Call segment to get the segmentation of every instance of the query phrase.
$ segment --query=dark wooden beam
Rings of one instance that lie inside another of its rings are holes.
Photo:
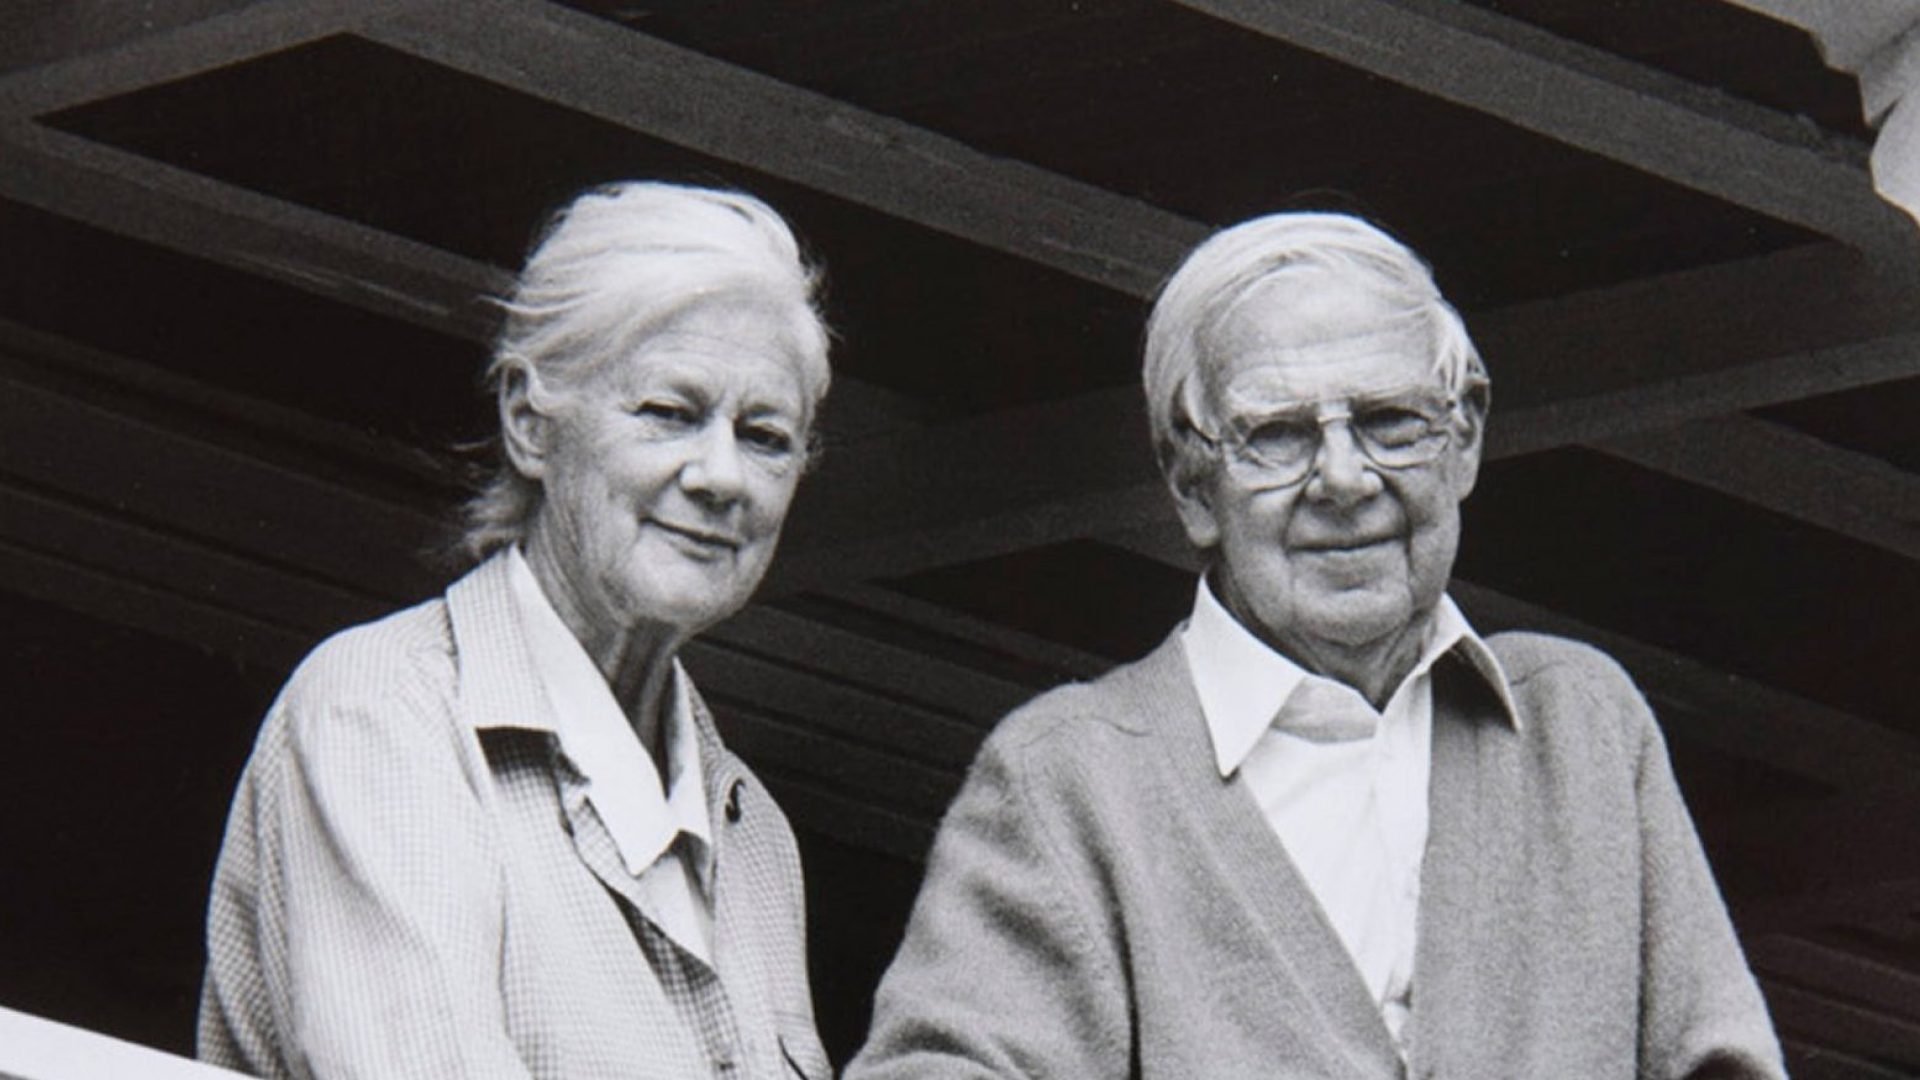
[[[1920,913],[1920,875],[1877,881],[1839,881],[1789,894],[1766,897],[1742,904],[1736,911],[1739,924],[1751,933],[1788,932],[1809,927],[1832,926],[1874,926],[1891,921],[1910,928]]]
[[[391,17],[423,0],[269,0],[239,5],[206,0],[196,12],[183,0],[141,6],[166,8],[143,26],[140,14],[113,0],[83,0],[70,15],[76,20],[90,20],[95,26],[64,32],[58,20],[41,22],[23,32],[40,32],[50,39],[30,46],[42,53],[62,56],[0,77],[0,119],[19,120],[189,76],[263,54],[352,30],[368,21]]]
[[[1775,511],[1912,559],[1920,561],[1920,477],[1866,454],[1843,449],[1783,425],[1739,415],[1688,422],[1677,427],[1601,441],[1593,446],[1611,455]]]
[[[78,58],[240,8],[249,0],[145,0],[135,18],[122,0],[66,0],[35,5],[17,4],[18,13],[9,15],[6,35],[0,38],[0,74]]]
[[[1763,977],[1761,983],[1774,1023],[1783,1034],[1905,1069],[1920,1069],[1920,1025],[1878,1011],[1813,992],[1785,982]]]
[[[874,209],[1136,295],[1148,295],[1177,260],[1205,234],[1207,228],[1146,204],[1015,161],[982,153],[954,140],[538,0],[462,0],[431,5],[365,27],[366,36],[413,55],[718,158],[747,165]]]
[[[203,434],[191,417],[223,400],[177,376],[56,348],[45,371],[25,357],[0,355],[0,588],[283,671],[324,634],[440,591],[442,573],[414,557],[436,535],[437,520],[376,490],[363,490],[257,452],[252,433],[217,426],[242,447]],[[750,609],[687,647],[683,654],[747,756],[773,769],[799,798],[798,817],[825,834],[904,857],[918,857],[989,726],[1032,693],[1031,687],[834,624],[771,608]],[[325,444],[326,422],[307,418],[300,439]],[[21,331],[9,343],[23,352],[45,337]],[[122,380],[143,392],[127,401]],[[271,408],[255,422],[272,427]]]
[[[1816,246],[1493,312],[1471,320],[1495,374],[1495,407],[1487,439],[1490,460],[1621,436],[1837,390],[1920,376],[1920,291],[1898,287],[1837,246]],[[916,570],[1169,519],[1171,510],[1152,462],[1139,391],[1123,388],[898,435],[829,458],[798,505],[780,580],[784,588]]]
[[[707,632],[705,637],[735,651],[795,667],[829,670],[837,681],[900,702],[912,703],[932,713],[959,721],[959,726],[978,733],[1032,695],[1032,689],[928,654],[849,631],[815,618],[803,617],[768,605],[753,606]]]
[[[1535,604],[1456,578],[1449,591],[1482,629],[1527,628],[1593,644],[1624,665],[1648,695],[1684,706],[1677,716],[1663,718],[1684,727],[1685,736],[1726,755],[1757,761],[1849,792],[1913,792],[1920,776],[1920,741],[1851,714],[1706,665],[1675,652],[1590,625]],[[1126,549],[1191,572],[1198,561],[1176,523],[1117,532],[1106,539]]]
[[[121,575],[87,568],[0,538],[0,588],[105,621],[217,652],[271,670],[288,670],[313,643],[309,637],[279,626],[242,616],[223,608],[190,600],[175,592],[134,583]]]
[[[393,235],[36,124],[18,121],[0,126],[0,196],[106,230],[465,339],[484,340],[491,334],[495,319],[481,298],[501,295],[512,280],[505,271]]]
[[[282,629],[289,638],[315,641],[328,632],[384,613],[389,606],[381,600],[184,538],[157,527],[138,524],[111,512],[80,505],[0,478],[0,540],[73,566],[75,571],[92,570],[121,579],[130,586],[178,594],[187,603],[228,612],[237,618]]]
[[[1846,997],[1899,1019],[1920,1024],[1920,973],[1830,945],[1784,934],[1770,934],[1744,941],[1749,963],[1761,974],[1820,993]]]
[[[442,534],[443,524],[429,511],[385,502],[358,489],[187,433],[174,426],[132,416],[42,385],[18,365],[0,363],[0,473],[25,486],[58,493],[76,502],[223,547],[298,566],[319,579],[393,602],[419,600],[438,591],[438,580],[423,556]]]
[[[1105,673],[1114,665],[1108,660],[1066,645],[986,621],[879,586],[858,582],[838,584],[825,594],[829,599],[893,620],[904,622],[936,638],[949,638],[990,653],[1049,669],[1065,679],[1090,679]]]
[[[1913,1072],[1895,1069],[1866,1058],[1809,1042],[1795,1037],[1788,1036],[1781,1039],[1789,1074],[1796,1080],[1912,1080]]]
[[[1912,222],[1875,195],[1866,167],[1866,147],[1812,129],[1793,118],[1573,41],[1475,5],[1448,0],[1297,0],[1279,5],[1258,0],[1179,0],[1185,5],[1238,25],[1761,213],[1816,230],[1895,265],[1912,265],[1917,239]]]
[[[807,665],[782,663],[748,653],[720,637],[704,636],[688,644],[683,654],[688,667],[717,708],[727,703],[768,716],[785,716],[789,723],[801,722],[820,734],[956,777],[966,768],[983,734],[984,726],[958,720],[948,711],[930,704],[887,697],[862,686],[839,670],[837,656],[818,656]]]

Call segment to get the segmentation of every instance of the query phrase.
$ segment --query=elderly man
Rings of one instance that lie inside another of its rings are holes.
[[[1190,617],[1153,653],[1094,682],[1051,691],[1006,719],[988,741],[942,827],[904,945],[880,988],[871,1038],[849,1077],[1381,1077],[1783,1077],[1779,1048],[1685,810],[1649,707],[1616,664],[1588,647],[1528,633],[1479,638],[1444,592],[1483,444],[1489,382],[1471,341],[1417,256],[1373,227],[1341,214],[1279,214],[1227,229],[1200,246],[1167,284],[1149,321],[1144,378],[1157,455],[1188,537],[1208,558]]]

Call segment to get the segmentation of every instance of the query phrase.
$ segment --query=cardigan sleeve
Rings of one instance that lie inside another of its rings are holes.
[[[437,687],[406,661],[335,644],[305,664],[270,713],[236,799],[209,912],[209,966],[202,1007],[201,1054],[263,1075],[326,1078],[417,1076],[520,1078],[529,1075],[508,1037],[498,968],[502,935],[498,854],[462,757],[458,731],[436,703]]]
[[[1002,1076],[1115,1077],[1129,1074],[1129,1015],[1117,942],[1092,894],[1089,868],[1054,831],[1073,817],[1052,804],[1060,796],[1009,738],[990,739],[940,829],[902,947],[879,988],[869,1040],[846,1074],[847,1080]]]
[[[1643,701],[1634,693],[1641,721],[1636,783],[1640,818],[1643,903],[1641,1026],[1638,1075],[1645,1078],[1760,1078],[1785,1080],[1785,1069],[1766,1007],[1745,959],[1672,772],[1664,741]]]

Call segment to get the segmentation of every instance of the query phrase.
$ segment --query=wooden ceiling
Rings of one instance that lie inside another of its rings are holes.
[[[1525,625],[1593,640],[1627,664],[1658,706],[1683,783],[1800,1077],[1891,1077],[1920,1071],[1920,245],[1912,222],[1873,194],[1854,81],[1826,69],[1803,33],[1718,0],[858,0],[758,5],[517,0],[28,0],[0,18],[0,610],[9,620],[8,695],[53,709],[126,649],[163,641],[228,665],[231,681],[269,687],[325,632],[434,593],[450,571],[433,559],[492,421],[476,382],[492,321],[479,297],[501,289],[541,215],[586,183],[639,175],[743,186],[779,206],[827,266],[837,368],[824,464],[805,484],[765,600],[698,643],[687,657],[741,751],[766,775],[803,831],[882,856],[917,860],[986,728],[1037,689],[1102,671],[1158,642],[1191,602],[1191,563],[1152,469],[1136,378],[1144,307],[1162,276],[1210,229],[1283,205],[1355,208],[1383,221],[1429,257],[1486,352],[1496,385],[1489,465],[1468,509],[1456,594],[1483,630]],[[192,737],[225,747],[210,802],[222,802],[254,715]]]

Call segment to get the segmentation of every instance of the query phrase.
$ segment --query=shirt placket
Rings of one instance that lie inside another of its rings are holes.
[[[646,956],[668,997],[687,1028],[695,1033],[715,1077],[730,1078],[753,1075],[747,1064],[748,1049],[744,1044],[735,1009],[717,972],[684,948],[639,911],[626,906],[628,918]]]

